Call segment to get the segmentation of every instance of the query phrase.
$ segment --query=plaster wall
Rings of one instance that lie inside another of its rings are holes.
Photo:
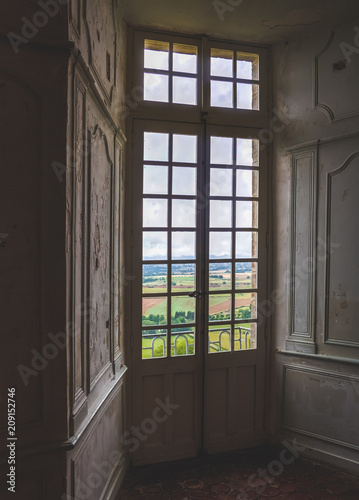
[[[359,416],[358,341],[358,267],[357,216],[359,200],[358,166],[359,108],[356,91],[359,77],[359,57],[358,24],[355,20],[337,28],[308,31],[305,37],[291,39],[288,43],[275,46],[273,50],[273,90],[276,119],[273,129],[273,265],[274,313],[271,317],[273,346],[272,360],[273,378],[270,412],[270,430],[277,443],[286,437],[295,437],[305,448],[304,452],[347,467],[358,468],[358,439],[356,425]]]

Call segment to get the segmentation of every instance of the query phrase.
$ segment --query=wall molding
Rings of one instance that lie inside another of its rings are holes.
[[[351,21],[334,28],[331,32],[328,41],[320,53],[315,56],[313,67],[313,108],[323,112],[331,122],[336,122],[352,118],[359,116],[359,109],[356,111],[337,113],[335,111],[329,103],[325,103],[321,96],[321,61],[330,49],[336,50],[343,38],[339,38],[339,40],[334,40],[337,38],[338,32],[344,29],[348,29],[355,26],[355,21]],[[345,55],[341,52],[340,57],[345,58]],[[345,66],[343,70],[347,70],[349,66]],[[335,89],[335,85],[330,86]],[[352,37],[355,38],[355,32]],[[354,43],[353,39],[352,43]]]
[[[316,290],[315,279],[315,269],[314,265],[316,261],[317,182],[317,169],[318,157],[317,148],[310,149],[300,149],[292,153],[291,164],[292,177],[291,194],[291,249],[290,266],[291,272],[289,306],[289,332],[285,347],[290,350],[309,352],[315,352],[315,294]],[[297,300],[302,296],[302,302],[306,316],[302,325],[297,324],[295,313],[297,309]],[[303,230],[298,232],[298,224],[300,220],[308,221],[309,216],[309,226],[307,235],[303,234]],[[302,250],[302,256],[297,249],[302,245],[298,244],[299,238],[307,239],[307,248]],[[307,289],[303,290],[302,282],[304,278],[300,277],[304,272],[307,283]],[[297,198],[302,198],[308,201],[307,205],[297,203]],[[301,269],[297,266],[303,266],[306,261],[306,268]],[[298,262],[300,257],[302,261]]]
[[[326,251],[325,274],[325,285],[324,290],[325,290],[324,335],[324,342],[327,344],[350,347],[359,347],[359,342],[329,338],[329,333],[330,297],[330,284],[331,262],[332,234],[331,228],[332,218],[332,190],[334,177],[344,172],[355,159],[359,157],[359,151],[354,153],[353,153],[347,158],[343,164],[333,171],[327,173],[326,192],[326,218],[325,231]]]
[[[294,426],[285,423],[285,396],[287,385],[287,375],[289,371],[306,373],[324,377],[330,377],[338,380],[344,380],[353,383],[359,384],[359,376],[324,369],[311,366],[307,366],[285,363],[282,364],[282,379],[283,381],[281,393],[281,398],[282,402],[281,407],[281,429],[292,431],[302,435],[313,437],[322,441],[335,444],[353,450],[359,450],[359,445],[353,444],[351,442],[338,439],[327,436],[318,432],[314,432]]]

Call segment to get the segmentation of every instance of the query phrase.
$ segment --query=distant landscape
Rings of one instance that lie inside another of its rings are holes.
[[[232,289],[230,263],[211,263],[209,278],[209,291],[223,291],[223,295],[210,295],[209,314],[209,321],[225,321],[230,319],[230,309],[231,301],[227,293]],[[149,328],[143,332],[143,347],[150,346],[155,335],[166,332],[159,327],[168,323],[167,318],[167,302],[165,297],[143,297],[142,325]],[[251,293],[246,293],[245,289],[252,289],[252,263],[247,263],[236,264],[236,288],[244,289],[244,291],[236,294],[235,313],[235,319],[245,319],[251,317],[250,305],[251,301]],[[180,331],[185,333],[189,343],[193,343],[192,328],[186,325],[195,323],[195,299],[186,296],[174,297],[172,302],[171,323],[175,327],[180,327]],[[166,293],[167,265],[146,265],[144,269],[143,282],[143,293]],[[172,277],[171,288],[173,292],[190,292],[195,290],[194,275],[194,264],[176,264],[172,271]],[[186,340],[182,338],[177,341],[176,349],[178,354],[178,350],[186,351]],[[156,341],[156,356],[163,356],[163,345],[161,341]],[[222,338],[223,351],[228,349],[229,336],[224,334]],[[211,340],[218,341],[219,332],[213,332],[210,336]],[[144,357],[151,357],[151,350],[144,350]]]

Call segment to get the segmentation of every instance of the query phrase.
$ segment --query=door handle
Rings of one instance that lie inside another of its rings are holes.
[[[198,298],[205,295],[205,293],[203,292],[194,291],[194,292],[189,293],[188,296],[191,297]]]

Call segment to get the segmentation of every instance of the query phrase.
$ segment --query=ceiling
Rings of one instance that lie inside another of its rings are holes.
[[[359,0],[122,0],[125,18],[130,24],[193,34],[206,34],[214,37],[256,43],[273,44],[304,33],[309,26],[324,24],[335,26],[359,16]]]

